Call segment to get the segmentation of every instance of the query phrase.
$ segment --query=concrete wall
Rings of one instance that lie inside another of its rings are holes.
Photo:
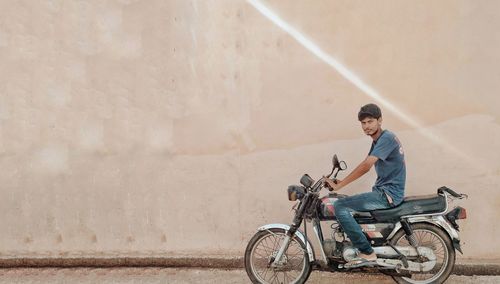
[[[363,135],[355,116],[360,106],[371,101],[383,105],[385,127],[397,133],[405,148],[408,166],[407,195],[430,194],[443,184],[471,196],[463,205],[468,208],[468,218],[461,227],[466,258],[500,258],[498,218],[500,214],[500,150],[499,81],[500,2],[494,1],[288,1],[142,1],[2,1],[0,4],[0,234],[0,256],[135,255],[179,254],[241,254],[258,225],[274,222],[290,222],[292,212],[284,190],[305,172],[316,178],[329,171],[331,154],[338,153],[352,168],[366,156],[371,139]],[[322,49],[327,59],[334,59],[372,88],[368,93],[297,40],[290,32],[299,32]],[[345,194],[368,191],[375,177],[373,172],[345,189]],[[296,30],[288,29],[257,9],[260,2]]]

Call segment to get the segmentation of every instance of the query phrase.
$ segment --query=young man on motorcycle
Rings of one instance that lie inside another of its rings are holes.
[[[391,132],[387,130],[382,130],[381,126],[382,122],[382,116],[380,108],[374,104],[367,104],[361,108],[358,114],[358,118],[365,134],[370,136],[373,140],[370,150],[366,159],[362,162],[343,180],[338,180],[326,179],[326,185],[336,191],[344,187],[365,174],[375,165],[377,176],[375,184],[372,188],[372,192],[363,193],[340,199],[334,203],[335,213],[338,221],[353,244],[360,252],[358,257],[346,264],[345,268],[352,268],[369,265],[373,264],[377,257],[361,228],[352,215],[352,211],[369,211],[388,208],[399,205],[403,201],[406,175],[406,169],[403,149],[397,137]]]

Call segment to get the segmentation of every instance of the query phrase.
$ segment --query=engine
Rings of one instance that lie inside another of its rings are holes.
[[[326,239],[323,243],[323,247],[325,251],[326,256],[330,258],[335,258],[348,260],[348,261],[356,257],[358,251],[353,247],[351,242],[346,240],[344,233],[340,229],[340,227],[335,222],[332,226],[332,234],[331,239]]]
[[[349,243],[348,245],[344,246],[342,255],[345,261],[349,262],[350,261],[357,257],[358,253],[357,249],[355,248]]]
[[[324,241],[324,246],[325,254],[330,258],[341,258],[347,261],[349,261],[353,259],[357,256],[358,252],[356,248],[353,247],[351,242],[347,241],[341,242],[336,242],[336,241],[332,239],[328,239]]]

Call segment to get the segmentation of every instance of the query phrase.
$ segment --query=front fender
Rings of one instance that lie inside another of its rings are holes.
[[[306,246],[307,252],[309,256],[309,261],[312,262],[315,260],[314,253],[314,251],[309,241],[304,235],[301,230],[297,229],[296,233],[295,234]],[[290,229],[290,226],[286,224],[282,224],[277,223],[273,224],[268,224],[258,228],[258,231],[263,231],[275,228],[280,229],[287,231]]]

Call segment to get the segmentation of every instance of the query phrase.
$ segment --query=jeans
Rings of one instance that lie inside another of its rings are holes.
[[[373,192],[364,193],[340,199],[334,202],[334,206],[336,218],[355,247],[361,252],[365,254],[371,254],[373,250],[362,230],[360,226],[355,220],[351,213],[354,211],[359,211],[359,212],[390,208],[391,207],[384,192],[380,191],[371,191]]]

